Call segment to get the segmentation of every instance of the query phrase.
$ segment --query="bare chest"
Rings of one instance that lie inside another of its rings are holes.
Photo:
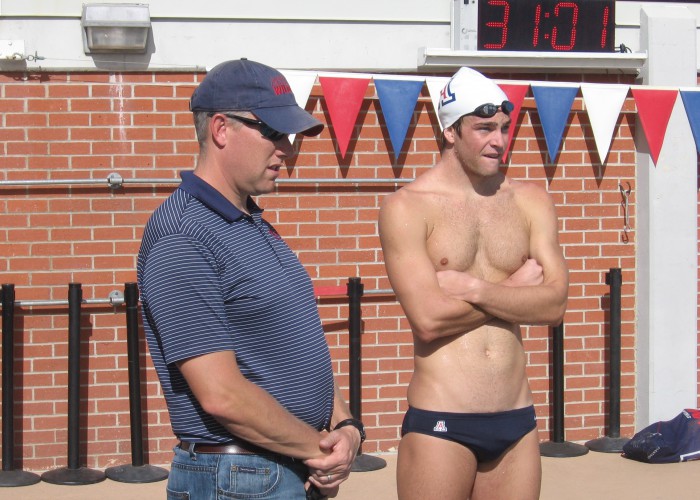
[[[437,270],[451,269],[469,272],[480,278],[492,281],[500,280],[511,274],[521,266],[529,256],[529,245],[530,235],[528,221],[518,206],[511,198],[478,203],[444,203],[439,212],[434,213],[429,224],[428,253]]]

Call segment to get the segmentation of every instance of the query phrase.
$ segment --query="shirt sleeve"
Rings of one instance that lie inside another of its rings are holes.
[[[218,351],[233,350],[231,332],[227,325],[218,261],[214,252],[200,241],[183,234],[174,234],[160,239],[150,250],[144,269],[141,294],[153,323],[156,336],[161,345],[166,363],[170,364],[189,358]]]

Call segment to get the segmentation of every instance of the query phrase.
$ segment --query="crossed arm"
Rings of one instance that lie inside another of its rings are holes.
[[[522,208],[530,223],[530,238],[529,259],[511,275],[497,284],[480,279],[467,272],[453,271],[436,271],[428,252],[429,226],[424,220],[425,213],[420,207],[416,208],[409,195],[399,192],[386,199],[381,209],[379,220],[380,236],[389,280],[403,308],[415,336],[425,342],[471,331],[495,318],[518,324],[559,324],[565,311],[568,288],[568,276],[562,252],[558,242],[558,227],[554,207],[546,192],[534,187],[528,187],[528,203]]]
[[[560,323],[565,312],[568,292],[568,273],[558,240],[556,215],[553,206],[544,192],[539,192],[540,199],[531,200],[529,217],[531,221],[530,230],[530,259],[519,269],[504,281],[499,283],[492,283],[477,278],[466,272],[446,271],[438,272],[438,281],[444,293],[451,297],[471,304],[502,320],[519,324],[541,324],[556,325]],[[537,196],[531,193],[531,198]]]
[[[411,196],[401,190],[384,199],[379,215],[379,232],[387,274],[392,287],[403,309],[415,337],[425,342],[429,342],[475,329],[491,319],[492,315],[468,302],[451,297],[442,290],[433,264],[430,259],[427,246],[430,228],[424,220],[420,208],[416,208]]]

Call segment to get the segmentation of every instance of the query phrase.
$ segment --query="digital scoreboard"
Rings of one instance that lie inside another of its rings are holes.
[[[569,1],[547,0],[453,0],[453,45],[455,50],[501,51],[578,52],[613,52],[615,47],[614,41],[615,27],[615,0],[577,0]]]

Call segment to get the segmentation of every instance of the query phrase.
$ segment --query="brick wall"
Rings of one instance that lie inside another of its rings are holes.
[[[115,74],[81,73],[0,74],[0,181],[99,179],[99,184],[0,185],[0,280],[15,284],[17,301],[65,301],[69,283],[82,283],[83,299],[103,299],[135,278],[135,262],[143,227],[152,210],[173,190],[175,183],[149,182],[154,179],[178,179],[178,171],[193,168],[197,149],[187,101],[201,74],[171,73]],[[317,138],[297,138],[300,155],[289,163],[283,178],[398,178],[397,184],[280,184],[276,193],[258,199],[267,216],[302,259],[316,285],[343,285],[353,276],[361,276],[366,292],[362,302],[362,415],[369,430],[364,452],[389,451],[397,447],[407,385],[412,371],[411,333],[386,279],[375,221],[381,198],[434,164],[438,158],[439,126],[426,88],[420,97],[403,151],[395,162],[374,87],[370,83],[346,157],[338,154],[331,125]],[[635,233],[623,233],[624,216],[618,182],[631,183],[630,224],[634,229],[635,187],[634,102],[628,98],[607,161],[601,165],[581,98],[576,98],[557,162],[550,164],[533,98],[528,94],[517,124],[510,162],[504,167],[510,176],[544,185],[553,196],[560,216],[561,240],[571,273],[570,299],[565,321],[566,376],[565,439],[578,442],[605,435],[607,400],[608,290],[604,275],[613,267],[622,267],[622,435],[631,435],[634,429],[635,372]],[[63,303],[16,307],[14,356],[15,384],[15,456],[21,469],[46,470],[67,465],[67,307]],[[81,464],[99,468],[131,462],[125,308],[102,302],[83,304],[81,319]],[[162,395],[143,341],[139,342],[145,446],[149,464],[168,464],[174,442]],[[529,327],[524,336],[542,441],[551,439],[551,341],[547,327]],[[336,372],[348,397],[348,306],[345,298],[321,297],[319,305]],[[329,120],[321,87],[317,84],[306,107],[328,124]],[[127,180],[144,179],[113,190],[105,179],[114,171]],[[494,75],[500,77],[542,80],[544,75]],[[568,75],[572,81],[583,81],[584,76]]]

